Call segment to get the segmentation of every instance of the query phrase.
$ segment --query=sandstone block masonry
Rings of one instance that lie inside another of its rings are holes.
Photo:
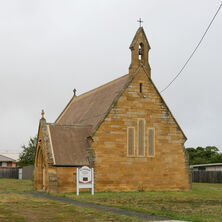
[[[142,68],[141,68],[135,77],[122,94],[118,100],[113,106],[110,112],[94,135],[92,146],[96,153],[95,172],[95,191],[143,190],[187,190],[191,188],[190,183],[189,172],[185,150],[183,145],[186,139],[154,86],[152,82]],[[145,139],[144,144],[145,151],[144,156],[138,156],[138,119],[145,119]],[[135,127],[135,154],[132,156],[127,156],[127,127]],[[153,157],[148,157],[148,128],[155,128],[155,153]],[[140,86],[141,82],[143,87],[142,93],[140,93]]]

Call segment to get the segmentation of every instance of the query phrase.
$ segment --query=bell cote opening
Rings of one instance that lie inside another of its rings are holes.
[[[148,55],[150,48],[149,43],[142,26],[137,31],[132,42],[130,46],[131,54],[131,64],[129,68],[129,73],[131,74],[135,73],[139,66],[143,66],[149,76],[150,76],[150,68],[148,60]]]
[[[138,55],[139,60],[142,60],[143,56],[143,43],[140,43],[139,46],[139,53],[138,51],[139,57]]]

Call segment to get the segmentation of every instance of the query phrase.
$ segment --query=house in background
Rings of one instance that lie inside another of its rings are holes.
[[[17,163],[19,158],[19,154],[17,153],[0,153],[0,169],[2,169],[17,167]]]
[[[204,164],[190,165],[190,169],[194,171],[222,171],[222,163],[211,163],[209,164]]]

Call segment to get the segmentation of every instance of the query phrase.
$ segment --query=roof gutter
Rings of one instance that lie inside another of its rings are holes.
[[[59,167],[77,167],[88,166],[90,166],[85,164],[83,165],[65,165],[59,164],[55,164],[52,166]]]

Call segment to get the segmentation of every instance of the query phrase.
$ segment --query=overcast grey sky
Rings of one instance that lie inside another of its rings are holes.
[[[73,88],[77,88],[78,95],[123,75],[127,73],[130,62],[130,53],[129,46],[138,27],[137,19],[141,17],[144,21],[143,25],[149,42],[151,46],[150,56],[151,74],[154,82],[159,90],[163,89],[181,68],[201,37],[220,4],[220,0],[114,0],[110,1],[102,0],[65,1],[49,0],[12,0],[8,1],[0,0],[0,98],[1,104],[0,115],[1,129],[0,151],[21,152],[21,145],[28,142],[29,138],[37,134],[39,120],[41,116],[41,108],[45,109],[45,116],[48,122],[54,122],[73,94]],[[221,116],[222,108],[222,89],[221,85],[222,77],[222,11],[220,11],[204,41],[182,74],[172,86],[162,94],[169,107],[187,136],[188,140],[185,145],[194,147],[212,145],[222,148]]]

